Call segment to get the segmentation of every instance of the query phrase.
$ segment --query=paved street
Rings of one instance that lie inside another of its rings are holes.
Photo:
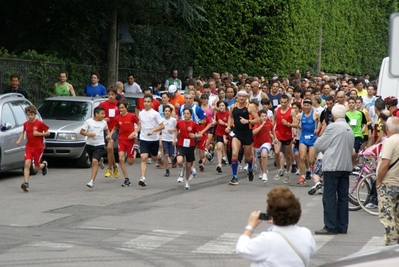
[[[156,169],[155,164],[148,165],[147,188],[142,188],[137,185],[139,170],[139,161],[128,168],[133,187],[122,188],[123,177],[116,179],[103,177],[104,171],[100,171],[93,189],[88,188],[86,184],[89,180],[90,169],[78,169],[71,165],[50,164],[48,176],[39,175],[31,177],[29,193],[24,193],[19,187],[23,180],[21,171],[2,173],[0,180],[1,209],[0,224],[0,266],[172,266],[249,266],[250,262],[238,258],[234,251],[237,240],[247,224],[247,218],[252,210],[265,210],[267,192],[274,186],[282,184],[282,181],[274,181],[275,168],[270,164],[269,182],[265,184],[257,179],[258,171],[252,184],[246,180],[244,172],[240,173],[240,184],[235,187],[227,185],[232,175],[229,167],[223,167],[223,175],[216,175],[214,163],[207,165],[204,173],[200,173],[191,184],[191,191],[184,190],[184,184],[176,183],[178,169],[171,169],[171,177],[163,177],[164,170]],[[317,244],[317,251],[311,259],[311,266],[317,266],[361,250],[382,246],[382,229],[377,216],[370,216],[362,210],[350,213],[350,227],[347,235],[325,236],[314,236]],[[295,185],[299,176],[291,175],[290,189],[300,198],[302,209],[302,217],[298,225],[307,227],[313,232],[323,227],[321,195],[308,196],[309,184],[301,187]],[[255,235],[270,225],[264,223],[255,230]]]

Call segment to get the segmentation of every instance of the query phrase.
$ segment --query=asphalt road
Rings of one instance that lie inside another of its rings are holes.
[[[232,174],[228,166],[223,167],[223,175],[216,174],[214,162],[206,166],[205,172],[201,173],[191,182],[191,190],[184,190],[184,184],[176,183],[178,169],[171,169],[171,177],[163,177],[164,170],[155,168],[155,164],[148,165],[147,174],[148,187],[142,188],[137,185],[139,170],[139,161],[128,168],[133,187],[122,188],[123,177],[116,179],[103,177],[104,171],[100,170],[94,188],[90,189],[85,185],[89,181],[90,169],[79,169],[63,163],[50,163],[48,176],[39,175],[31,177],[29,193],[25,193],[19,188],[23,180],[21,171],[1,173],[0,184],[0,266],[169,266],[249,266],[250,262],[238,258],[235,254],[235,245],[247,222],[248,215],[254,210],[265,210],[267,193],[272,187],[282,184],[282,181],[274,181],[275,168],[270,164],[269,182],[265,184],[256,177],[253,182],[247,181],[245,172],[240,173],[240,184],[236,186],[228,186]],[[325,236],[314,236],[317,244],[317,251],[311,259],[311,266],[318,266],[355,252],[376,247],[382,247],[383,229],[376,216],[372,216],[362,211],[350,212],[350,227],[347,235]],[[321,195],[308,196],[309,183],[303,186],[296,186],[297,175],[291,175],[290,189],[301,199],[302,215],[299,225],[307,227],[313,232],[323,227]],[[253,233],[257,234],[271,225],[263,223]]]

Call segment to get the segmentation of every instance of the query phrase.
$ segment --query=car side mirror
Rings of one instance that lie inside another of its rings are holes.
[[[11,129],[12,125],[11,124],[6,122],[1,128],[1,131],[5,131]]]

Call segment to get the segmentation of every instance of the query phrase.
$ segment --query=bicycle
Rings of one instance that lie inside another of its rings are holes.
[[[375,185],[376,175],[376,173],[370,173],[362,178],[358,184],[357,186],[356,193],[356,198],[359,199],[363,199],[364,197],[364,201],[362,201],[358,202],[359,206],[365,211],[370,214],[375,216],[379,215],[378,210],[378,209],[371,210],[373,209],[366,207],[370,200],[372,193],[372,189]]]

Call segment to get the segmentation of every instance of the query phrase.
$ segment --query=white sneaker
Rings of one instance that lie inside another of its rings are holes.
[[[139,180],[138,185],[139,185],[143,187],[147,186],[147,184],[145,182],[145,177],[143,177]]]
[[[102,170],[103,169],[105,168],[104,159],[105,158],[101,157],[99,162],[99,166]]]
[[[179,176],[177,180],[178,183],[183,183],[184,179],[184,178]]]
[[[190,189],[190,186],[188,181],[186,181],[185,184],[185,189],[188,190]]]
[[[94,187],[94,183],[92,179],[90,182],[86,184],[88,187],[93,188]]]
[[[258,177],[260,178],[258,179],[262,179],[263,175],[263,174],[264,173],[260,172]]]
[[[374,209],[378,208],[378,205],[376,205],[372,203],[368,203],[365,207],[369,209]]]
[[[262,176],[262,180],[265,184],[268,180],[267,173],[263,173]]]
[[[197,173],[195,168],[192,168],[191,171],[191,177],[192,175],[195,179],[196,178],[198,174]]]
[[[191,181],[193,179],[193,175],[192,173],[189,177],[188,181]]]
[[[298,175],[300,175],[300,171],[298,169],[295,174]]]
[[[152,159],[150,158],[147,159],[147,164],[151,164],[152,163]]]
[[[172,164],[172,162],[170,158],[168,158],[168,163],[171,164]]]
[[[248,172],[248,164],[246,164],[246,166],[242,169],[247,172]]]

